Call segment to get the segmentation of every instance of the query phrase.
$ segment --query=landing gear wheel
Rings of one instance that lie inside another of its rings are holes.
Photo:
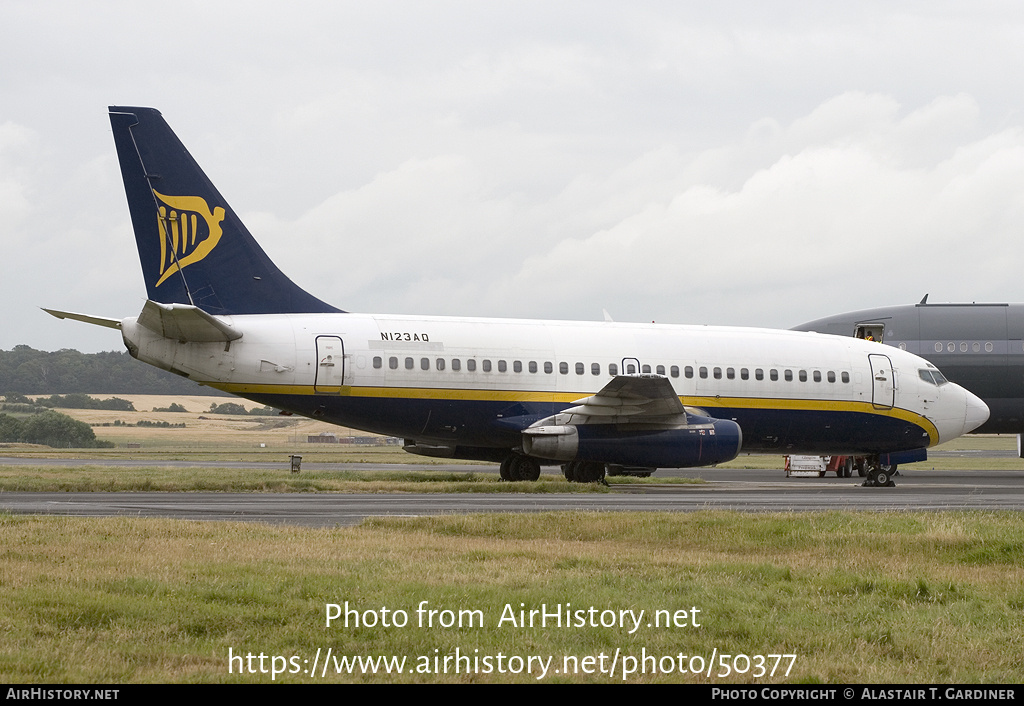
[[[524,481],[535,481],[539,479],[540,473],[540,464],[535,459],[518,454],[513,453],[504,459],[499,470],[500,475],[503,480],[515,482]]]
[[[847,458],[844,463],[842,469],[842,477],[848,478],[852,477],[854,464],[852,458]]]
[[[589,483],[590,482],[600,482],[604,480],[605,474],[605,466],[603,463],[582,461],[569,461],[563,468],[563,473],[569,482]]]
[[[867,462],[863,459],[859,459],[856,463],[857,472],[860,477],[865,477],[868,475]]]
[[[514,455],[509,455],[502,460],[499,470],[499,474],[502,481],[510,482],[512,480],[510,468]]]
[[[580,462],[576,461],[570,461],[562,466],[563,474],[567,481],[572,482],[577,482],[577,472]]]
[[[878,467],[873,467],[868,471],[866,480],[864,484],[865,487],[893,487],[896,485],[892,480],[889,471]]]
[[[579,469],[576,474],[577,482],[582,482],[587,483],[603,481],[605,476],[605,467],[603,463],[595,462],[582,462]]]
[[[513,481],[535,481],[539,479],[540,475],[540,466],[539,462],[532,458],[524,456],[516,455],[510,469]]]

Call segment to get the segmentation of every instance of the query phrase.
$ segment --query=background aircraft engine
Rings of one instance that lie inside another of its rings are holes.
[[[728,420],[702,419],[699,423],[677,428],[629,429],[627,425],[599,424],[544,426],[527,429],[523,431],[523,451],[528,455],[546,459],[590,461],[627,466],[677,468],[713,465],[731,460],[738,455],[742,442],[742,434],[738,424]]]

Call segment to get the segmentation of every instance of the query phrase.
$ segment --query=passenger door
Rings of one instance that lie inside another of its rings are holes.
[[[890,359],[887,355],[877,354],[868,354],[872,375],[872,402],[875,408],[888,409],[894,407],[895,395],[895,378]]]

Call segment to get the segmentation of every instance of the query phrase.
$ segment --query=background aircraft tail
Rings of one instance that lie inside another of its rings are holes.
[[[139,107],[109,107],[110,119],[149,299],[164,304],[192,304],[211,314],[321,313],[340,311],[306,292],[291,281],[271,261],[156,109]]]

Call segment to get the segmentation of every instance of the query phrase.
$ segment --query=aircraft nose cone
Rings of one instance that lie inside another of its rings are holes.
[[[966,402],[966,409],[963,433],[968,433],[979,427],[988,420],[990,413],[988,406],[982,400],[972,393],[965,390]]]

